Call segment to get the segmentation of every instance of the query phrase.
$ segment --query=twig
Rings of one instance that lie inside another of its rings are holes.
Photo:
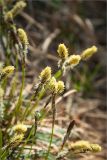
[[[43,31],[44,30],[46,29],[42,26],[44,25],[42,25],[40,23],[35,20],[30,16],[28,14],[24,12],[20,13],[20,15],[26,19],[29,23],[33,24],[39,29]]]
[[[60,32],[60,30],[59,29],[55,29],[55,31],[53,33],[49,34],[47,38],[45,40],[41,47],[44,53],[46,53],[50,44],[55,37],[56,39],[56,37]]]
[[[62,96],[57,99],[55,103],[58,104],[59,103],[65,98],[77,92],[74,88],[73,90],[71,90],[67,92]]]

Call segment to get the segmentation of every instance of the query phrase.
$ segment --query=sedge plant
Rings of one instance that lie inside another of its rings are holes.
[[[26,31],[22,28],[17,27],[14,21],[15,17],[23,10],[26,5],[26,1],[18,1],[13,5],[11,9],[8,6],[9,0],[0,0],[1,13],[0,16],[1,21],[0,28],[1,44],[4,49],[5,59],[6,59],[0,67],[0,129],[0,156],[1,160],[10,159],[22,159],[28,152],[28,157],[30,154],[30,159],[37,159],[34,157],[34,153],[32,153],[33,147],[31,147],[37,143],[38,126],[41,126],[42,121],[47,117],[49,112],[52,111],[52,126],[48,141],[48,146],[45,151],[45,155],[42,156],[43,159],[48,160],[51,153],[52,155],[51,148],[53,143],[56,115],[56,98],[62,95],[65,89],[65,85],[62,79],[67,71],[72,70],[82,61],[87,61],[93,55],[97,52],[97,47],[93,46],[83,51],[79,54],[70,54],[68,49],[65,44],[62,43],[58,45],[57,53],[59,57],[57,73],[53,73],[51,66],[46,66],[39,74],[38,78],[38,82],[34,88],[34,92],[24,99],[23,93],[25,86],[26,77],[25,73],[26,69],[26,57],[28,48],[30,43],[27,36]],[[74,155],[81,153],[93,152],[97,152],[101,151],[101,145],[91,143],[87,141],[82,140],[75,142],[70,143],[70,145],[66,146],[66,151],[63,150],[66,142],[74,125],[74,121],[72,121],[67,129],[62,145],[59,149],[55,155],[53,155],[54,159],[61,159],[61,157],[68,156],[69,154]],[[21,71],[22,75],[21,86],[17,93],[15,93],[17,85],[16,79],[20,84],[20,79],[18,79],[19,68],[19,64],[21,64]],[[7,95],[8,84],[11,82],[9,92]],[[26,124],[26,121],[30,123],[33,118],[33,124],[30,125]],[[12,64],[11,57],[14,59],[14,65]],[[41,102],[42,107],[38,107]],[[45,102],[43,101],[45,98]],[[31,146],[28,148],[26,147]]]

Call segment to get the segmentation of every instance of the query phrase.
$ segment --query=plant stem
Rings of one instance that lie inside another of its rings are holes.
[[[15,67],[15,71],[16,69],[15,75],[13,80],[14,80],[11,86],[10,92],[9,95],[9,99],[10,101],[13,97],[15,93],[16,88],[16,84],[18,83],[16,83],[18,76],[18,57],[16,53]]]
[[[43,83],[40,83],[37,89],[36,90],[36,91],[31,97],[30,101],[29,101],[27,106],[26,107],[24,114],[23,118],[24,116],[24,118],[30,115],[28,114],[31,114],[31,111],[32,113],[37,106],[39,101],[42,97],[41,95],[43,88]],[[35,102],[33,106],[31,106],[32,99],[33,101],[35,98]]]
[[[33,94],[30,99],[27,105],[22,118],[22,121],[24,121],[28,113],[29,109],[31,106],[32,101],[34,98],[34,94]]]
[[[58,70],[54,75],[54,76],[56,79],[60,79],[62,77],[63,73],[62,69]]]
[[[24,87],[25,81],[25,66],[23,62],[22,65],[22,86],[21,87],[19,96],[18,101],[16,105],[15,111],[16,115],[17,115],[20,110],[20,109],[22,102],[22,95]]]
[[[51,134],[50,141],[48,148],[48,150],[46,155],[45,160],[48,160],[48,158],[50,151],[53,138],[54,131],[55,119],[56,108],[55,107],[55,94],[53,94],[52,97],[52,109],[53,113],[52,126],[52,130]]]

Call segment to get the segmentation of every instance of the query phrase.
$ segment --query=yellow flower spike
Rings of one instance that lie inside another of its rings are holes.
[[[18,2],[17,2],[11,11],[11,12],[13,16],[13,17],[17,15],[25,6],[26,8],[26,3],[24,1],[20,1]]]
[[[6,13],[5,18],[6,21],[12,20],[26,5],[27,4],[23,1],[18,1],[20,2],[17,2],[11,10]]]
[[[19,38],[22,44],[26,45],[30,44],[28,42],[28,39],[25,31],[21,28],[20,27],[17,31]]]
[[[2,70],[2,75],[8,76],[13,73],[14,69],[15,69],[14,66],[6,66],[8,67],[4,67]]]
[[[90,144],[91,147],[93,152],[100,152],[101,150],[101,146],[100,146],[97,144]]]
[[[57,84],[57,93],[59,94],[63,92],[65,87],[64,84],[64,82],[62,81],[58,81]]]
[[[50,80],[51,76],[51,67],[48,67],[48,66],[44,69],[43,69],[39,76],[41,82],[44,83],[45,83]]]
[[[22,143],[22,141],[24,137],[24,135],[22,134],[17,134],[19,135],[15,135],[11,138],[10,142],[11,146],[17,146],[21,141]]]
[[[82,60],[86,60],[90,58],[93,54],[97,52],[98,48],[95,46],[93,46],[87,49],[82,52],[81,57]]]
[[[8,11],[5,16],[5,20],[8,21],[13,20],[13,16],[11,11]]]
[[[25,133],[27,130],[27,129],[26,125],[22,124],[18,124],[14,126],[13,126],[12,130],[15,132],[21,133]]]
[[[71,69],[72,68],[77,65],[78,65],[81,59],[81,56],[79,55],[71,55],[67,60],[67,65],[70,65]]]
[[[55,78],[56,77],[52,77],[49,82],[48,86],[49,90],[53,93],[57,93],[57,89],[58,87],[57,82]]]
[[[17,2],[12,10],[13,15],[15,15],[20,11],[26,6],[26,3],[24,1],[20,1],[18,2]]]
[[[79,140],[81,141],[78,141],[74,143],[73,142],[70,146],[70,150],[71,150],[75,153],[83,152],[84,150],[84,152],[87,151],[91,151],[92,150],[90,146],[90,143],[87,141]]]
[[[67,47],[63,44],[59,44],[57,51],[59,55],[59,57],[63,60],[65,60],[68,56],[68,51]]]
[[[78,153],[85,152],[83,153],[88,152],[100,152],[101,150],[101,146],[100,146],[97,144],[91,144],[90,142],[82,140],[78,141],[74,143],[71,144],[69,148],[69,151],[71,151],[75,153]]]

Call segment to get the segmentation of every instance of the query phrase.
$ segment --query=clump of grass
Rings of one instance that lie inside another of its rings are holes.
[[[42,158],[48,160],[51,154],[55,159],[59,159],[62,155],[65,156],[70,152],[72,154],[77,154],[84,151],[85,152],[89,151],[92,152],[97,152],[101,151],[101,147],[97,144],[92,144],[86,141],[81,141],[73,143],[68,147],[66,154],[61,153],[67,140],[74,125],[74,121],[72,121],[67,129],[67,132],[65,136],[61,146],[56,154],[57,155],[52,155],[51,150],[51,146],[53,142],[54,137],[54,133],[56,114],[56,98],[64,92],[65,87],[64,83],[61,79],[65,74],[67,70],[73,69],[82,61],[89,59],[98,49],[94,46],[85,50],[80,54],[76,55],[74,54],[70,55],[68,50],[65,44],[59,44],[57,51],[59,56],[58,69],[56,73],[52,74],[52,69],[48,66],[42,70],[38,77],[38,84],[35,85],[35,90],[33,94],[27,100],[23,98],[23,93],[25,85],[26,56],[29,42],[27,36],[26,32],[21,28],[17,28],[14,22],[15,17],[26,5],[25,1],[20,1],[15,4],[12,9],[8,11],[8,7],[4,7],[7,2],[0,1],[0,3],[2,10],[2,14],[0,15],[2,20],[0,36],[1,36],[3,48],[5,48],[5,55],[6,61],[4,62],[5,68],[3,65],[0,69],[0,125],[1,129],[0,134],[0,148],[1,160],[8,159],[20,159],[27,154],[31,155],[31,159],[33,159],[32,149],[32,145],[36,143],[37,139],[37,132],[38,126],[48,113],[49,111],[47,107],[50,103],[51,105],[50,110],[52,110],[52,128],[50,136],[48,140],[49,144],[47,150],[42,154]],[[22,74],[21,87],[16,95],[14,94],[17,89],[15,79],[19,79],[16,71],[18,71],[19,59],[21,64],[21,70]],[[38,107],[40,102],[42,102],[44,96],[47,96],[47,99],[42,108]],[[8,95],[6,93],[8,86],[8,80],[12,81],[12,86],[10,86],[10,91]],[[33,124],[28,126],[24,123],[32,119],[35,120]],[[11,66],[11,55],[15,60],[15,66]],[[14,81],[13,83],[12,74],[10,74],[15,72],[13,77]],[[10,36],[8,35],[8,31],[10,32]],[[15,51],[16,55],[12,54]],[[29,146],[29,148],[26,147]]]

